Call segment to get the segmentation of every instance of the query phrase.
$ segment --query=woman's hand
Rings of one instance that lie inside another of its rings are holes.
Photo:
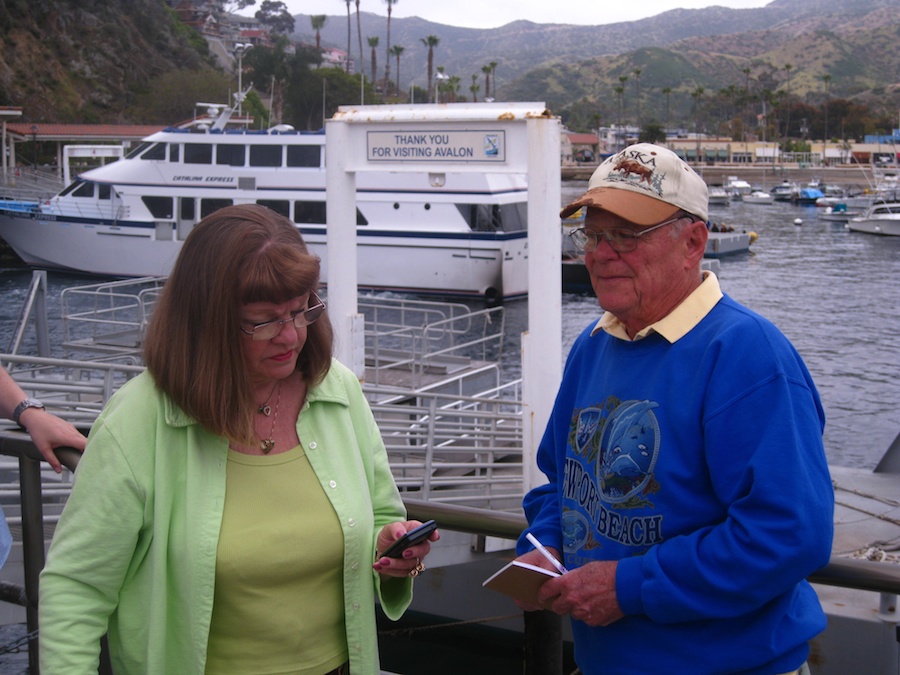
[[[35,446],[42,456],[51,466],[56,473],[61,473],[62,467],[60,462],[52,450],[57,447],[72,447],[82,452],[84,451],[87,439],[70,423],[44,410],[31,408],[24,411],[20,417],[20,421],[30,435]]]
[[[404,550],[401,558],[390,558],[376,554],[377,558],[372,567],[383,576],[400,577],[415,577],[425,569],[423,561],[430,551],[430,542],[440,540],[440,534],[436,529],[428,539]],[[419,520],[410,520],[391,523],[383,527],[377,538],[377,552],[384,551],[407,532],[422,524]]]

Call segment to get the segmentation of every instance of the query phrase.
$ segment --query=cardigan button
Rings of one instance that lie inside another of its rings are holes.
[[[314,441],[313,441],[309,443],[309,448],[312,449],[316,449],[317,447],[317,443]]]
[[[337,487],[337,482],[333,480],[332,480],[330,481],[329,482],[329,486],[333,489]]]
[[[347,522],[351,527],[355,527],[356,523],[355,519],[353,518],[349,518]]]

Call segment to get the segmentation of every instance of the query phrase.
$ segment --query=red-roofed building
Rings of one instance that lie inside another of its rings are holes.
[[[6,122],[4,142],[8,155],[10,167],[16,167],[16,144],[24,142],[56,142],[56,163],[62,179],[63,157],[63,149],[65,145],[93,143],[128,145],[134,144],[146,137],[163,129],[164,125],[59,124],[53,123],[34,123]]]
[[[561,136],[561,141],[562,145],[561,152],[563,163],[592,163],[596,162],[599,148],[599,139],[596,134],[584,133],[575,133],[564,130]]]

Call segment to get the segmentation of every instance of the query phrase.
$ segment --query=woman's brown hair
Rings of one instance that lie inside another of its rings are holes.
[[[204,218],[187,237],[172,271],[165,284],[148,329],[144,349],[145,362],[158,387],[170,397],[176,405],[211,432],[245,444],[255,443],[253,419],[256,403],[241,353],[241,305],[254,302],[284,303],[318,288],[320,271],[320,258],[310,254],[297,228],[288,219],[263,206],[250,204],[225,207]],[[308,385],[319,383],[330,369],[333,346],[333,330],[326,313],[308,327],[307,338],[296,365]]]

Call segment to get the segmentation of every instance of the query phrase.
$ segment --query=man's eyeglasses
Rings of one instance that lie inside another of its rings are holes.
[[[324,313],[326,306],[316,294],[310,292],[310,305],[305,309],[292,313],[291,318],[282,320],[277,319],[257,324],[252,324],[247,327],[241,326],[242,332],[250,335],[252,340],[257,341],[270,340],[280,334],[285,324],[292,323],[297,328],[305,327],[315,322]]]
[[[643,236],[666,225],[671,224],[689,216],[682,214],[675,217],[645,229],[637,231],[629,228],[621,227],[608,228],[601,230],[594,230],[586,228],[579,228],[569,232],[570,237],[579,251],[591,252],[595,250],[599,244],[601,238],[605,239],[614,251],[620,253],[633,251],[637,246],[639,237]]]

